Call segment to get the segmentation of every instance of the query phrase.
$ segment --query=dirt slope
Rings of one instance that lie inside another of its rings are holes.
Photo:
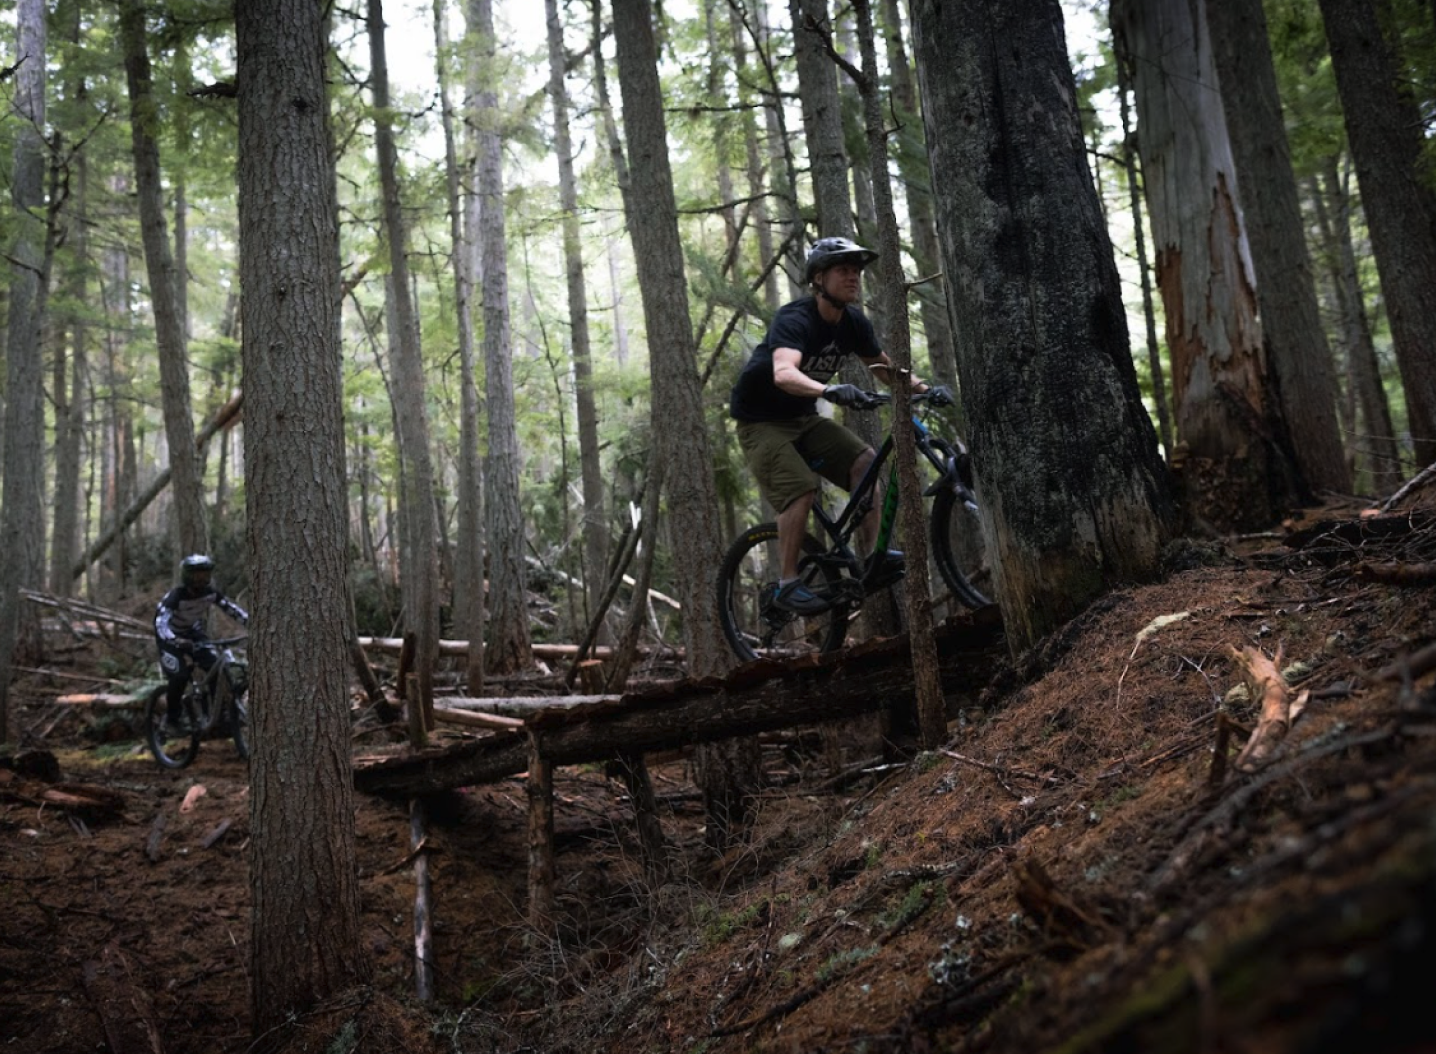
[[[1240,556],[1208,545],[1163,583],[1108,596],[995,685],[973,687],[945,751],[843,780],[816,733],[779,736],[764,746],[768,782],[750,838],[721,862],[704,855],[700,810],[681,760],[654,768],[677,879],[655,889],[645,881],[620,784],[593,770],[563,770],[557,780],[561,925],[552,939],[524,927],[524,788],[511,780],[432,803],[438,1006],[412,1006],[408,816],[400,805],[363,797],[357,816],[366,930],[376,966],[375,985],[260,1049],[504,1051],[1411,1051],[1436,1049],[1436,1027],[1421,1010],[1436,907],[1436,706],[1431,673],[1382,681],[1377,674],[1436,639],[1432,586],[1387,584],[1377,564],[1436,561],[1436,527],[1420,514],[1387,536],[1311,532],[1324,542],[1293,551],[1273,539]],[[35,675],[19,685],[21,728],[42,730],[68,784],[108,791],[122,808],[71,809],[43,801],[44,780],[0,770],[0,1045],[37,1054],[109,1049],[231,1053],[248,1050],[247,793],[244,768],[225,741],[208,742],[195,766],[178,775],[160,772],[113,721],[100,729],[73,708],[63,720],[49,700],[77,682]],[[1232,771],[1258,704],[1230,692],[1243,681],[1232,646],[1281,650],[1289,679],[1310,695],[1278,754],[1251,774]],[[70,674],[96,673],[100,654],[77,652]]]

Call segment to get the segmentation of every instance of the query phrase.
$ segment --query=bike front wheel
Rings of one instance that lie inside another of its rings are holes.
[[[759,658],[783,660],[838,650],[843,646],[850,614],[846,604],[840,604],[808,618],[778,609],[772,603],[779,577],[776,523],[766,523],[748,529],[731,544],[720,569],[717,584],[719,618],[727,641],[740,661],[752,661]],[[831,595],[841,578],[840,572],[816,559],[826,551],[812,535],[805,535],[799,575],[811,590],[821,595]]]
[[[945,485],[935,496],[930,516],[930,538],[933,558],[945,583],[952,592],[956,600],[967,608],[975,610],[991,604],[991,568],[980,526],[977,509],[970,503],[970,490]]]
[[[145,737],[153,756],[162,767],[177,769],[189,765],[198,753],[204,722],[204,715],[195,704],[193,691],[186,691],[182,706],[188,730],[178,732],[167,727],[167,689],[163,685],[151,691],[146,701],[144,716]]]

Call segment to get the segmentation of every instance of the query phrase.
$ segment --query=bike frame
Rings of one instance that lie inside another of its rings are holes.
[[[879,478],[893,451],[895,438],[890,430],[874,459],[852,492],[842,513],[835,518],[828,513],[820,501],[814,501],[813,514],[832,543],[831,550],[841,555],[845,567],[855,577],[860,577],[862,568],[858,557],[849,543],[858,526],[872,508],[872,498]],[[898,469],[895,459],[888,469],[888,482],[881,511],[878,534],[873,552],[883,552],[887,550],[896,521],[898,506]],[[912,415],[911,422],[915,431],[915,446],[939,473],[939,481],[925,493],[934,493],[954,469],[933,450],[930,431],[918,416]]]

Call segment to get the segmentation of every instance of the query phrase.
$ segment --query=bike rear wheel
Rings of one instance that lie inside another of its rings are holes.
[[[972,610],[990,605],[991,571],[976,509],[968,504],[967,495],[951,487],[945,487],[936,494],[930,516],[930,539],[934,560],[945,583],[959,603]]]
[[[192,688],[186,690],[182,703],[182,711],[188,730],[177,734],[166,728],[167,709],[166,686],[160,686],[152,691],[147,699],[144,714],[144,724],[146,740],[153,755],[162,767],[178,769],[189,765],[198,753],[206,716],[204,709],[196,701],[196,691]]]
[[[748,529],[732,543],[721,566],[717,583],[719,619],[730,646],[742,662],[761,658],[781,660],[838,650],[844,642],[850,613],[846,604],[839,604],[815,616],[804,617],[776,609],[771,602],[779,577],[776,523],[766,523]],[[801,578],[815,593],[828,594],[842,577],[836,570],[814,559],[827,551],[813,536],[806,535],[799,569]]]

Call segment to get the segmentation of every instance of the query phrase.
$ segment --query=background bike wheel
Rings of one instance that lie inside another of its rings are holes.
[[[840,606],[809,618],[789,616],[773,624],[764,616],[764,603],[779,577],[776,524],[766,523],[748,529],[731,545],[720,569],[717,583],[720,624],[731,647],[740,660],[749,661],[759,658],[784,659],[837,650],[843,644],[849,619],[847,608]],[[805,537],[800,575],[817,592],[838,581],[839,573],[817,565],[808,558],[826,551],[811,535]]]
[[[229,716],[233,740],[239,757],[247,761],[250,755],[249,738],[249,720],[247,700],[247,691],[232,695]]]
[[[234,738],[234,748],[245,762],[250,760],[250,693],[247,685],[241,684],[236,689],[233,672],[225,670],[225,676],[230,679],[228,715],[230,719],[230,733]]]
[[[930,539],[934,560],[944,581],[959,603],[973,610],[990,605],[991,573],[977,512],[949,487],[936,493],[930,517]]]
[[[158,763],[167,768],[182,768],[190,764],[198,752],[201,733],[200,715],[192,712],[190,693],[186,692],[185,709],[189,715],[191,731],[181,736],[165,736],[165,723],[167,708],[165,686],[160,686],[151,692],[146,701],[144,716],[145,737],[151,751]]]

